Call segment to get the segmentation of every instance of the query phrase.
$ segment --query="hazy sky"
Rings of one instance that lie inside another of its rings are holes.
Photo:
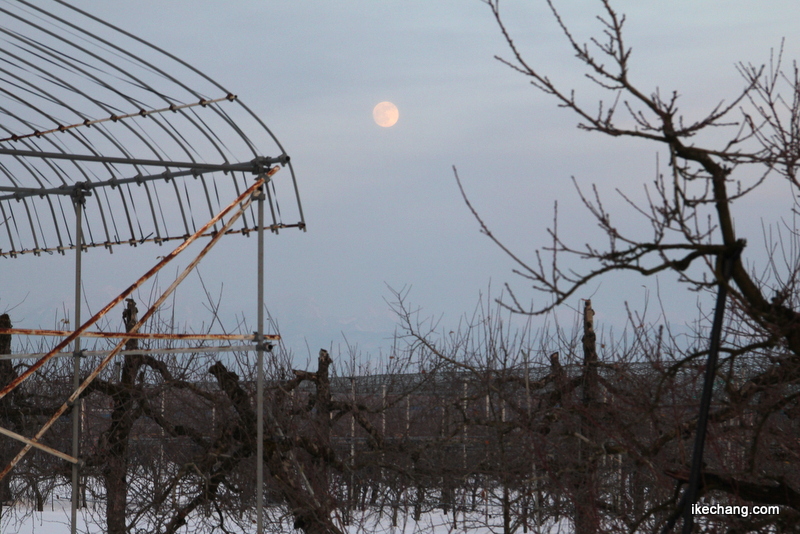
[[[385,300],[393,300],[391,289],[411,288],[408,298],[428,316],[441,316],[446,329],[472,308],[491,282],[495,292],[508,280],[527,298],[533,297],[511,272],[512,263],[483,236],[459,196],[451,167],[455,165],[475,206],[499,237],[526,259],[545,242],[555,200],[559,200],[560,228],[578,244],[598,237],[577,199],[570,177],[585,185],[597,183],[621,221],[637,221],[613,191],[617,186],[635,198],[643,198],[643,184],[654,177],[658,146],[577,131],[577,118],[531,87],[524,78],[492,58],[509,53],[489,9],[478,0],[245,1],[145,0],[129,3],[76,0],[76,5],[157,44],[204,71],[247,103],[275,132],[294,162],[309,231],[291,230],[267,237],[267,304],[287,343],[300,356],[349,340],[369,352],[387,351],[396,322]],[[628,44],[634,48],[631,78],[647,92],[679,90],[685,115],[697,117],[723,99],[730,101],[744,85],[735,68],[737,61],[764,63],[785,36],[787,59],[800,58],[800,5],[794,0],[731,1],[628,1],[613,3],[628,16]],[[10,309],[17,327],[51,326],[57,313],[72,306],[72,256],[0,260],[0,312]],[[588,85],[543,0],[503,0],[507,25],[527,59],[594,107],[597,91]],[[235,236],[225,240],[200,267],[208,291],[222,295],[222,319],[231,325],[243,314],[252,323],[255,315],[255,240]],[[85,255],[87,298],[95,310],[151,266],[163,249],[117,249],[113,255],[97,250]],[[624,321],[624,301],[641,306],[652,280],[616,277],[587,288],[601,321],[619,327]],[[752,223],[756,248],[760,242],[760,217],[772,221],[784,190],[778,183],[766,186],[740,214],[744,234]],[[599,1],[562,2],[565,20],[582,40],[598,32]],[[660,279],[669,321],[680,323],[694,319],[696,295],[675,290],[670,276]],[[196,325],[207,318],[197,277],[192,277],[178,295],[175,316]],[[399,106],[400,121],[389,129],[373,123],[372,108],[385,99]]]

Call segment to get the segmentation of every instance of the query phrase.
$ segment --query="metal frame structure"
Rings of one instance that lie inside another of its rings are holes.
[[[112,252],[115,246],[183,240],[224,206],[224,201],[241,193],[256,177],[274,165],[288,166],[292,180],[269,183],[266,189],[271,218],[269,229],[274,232],[291,227],[306,228],[294,173],[289,157],[273,133],[237,96],[196,69],[153,45],[59,0],[33,3],[26,0],[13,0],[0,7],[0,110],[0,258],[59,253],[75,248],[77,241],[71,216],[76,204],[82,206],[82,247],[102,247]],[[258,230],[255,209],[250,209],[230,232],[247,234]],[[262,146],[279,152],[277,156],[264,155]]]
[[[0,259],[75,251],[75,331],[0,329],[1,334],[63,336],[49,353],[12,355],[8,358],[37,358],[36,362],[0,391],[2,398],[54,357],[74,357],[74,391],[54,415],[32,438],[0,427],[0,433],[26,445],[0,474],[4,478],[32,447],[73,463],[71,533],[76,529],[80,459],[80,394],[122,350],[128,338],[150,338],[210,341],[253,341],[255,345],[219,346],[157,350],[152,352],[251,350],[257,351],[257,532],[263,532],[263,356],[277,337],[264,335],[264,231],[306,227],[294,172],[288,155],[266,124],[232,93],[201,72],[167,52],[61,0],[33,3],[26,0],[13,0],[0,6],[0,151]],[[137,331],[206,254],[224,235],[258,233],[257,330],[252,336],[150,334]],[[180,241],[177,247],[87,321],[81,321],[81,277],[83,252],[93,248],[106,248],[111,254],[118,245],[139,246],[149,242],[161,245],[172,240]],[[191,244],[202,237],[210,241],[128,333],[91,333],[88,329]],[[66,454],[38,442],[58,418],[74,405],[72,454]],[[81,338],[92,336],[119,338],[114,350],[89,353],[81,349]],[[103,358],[86,378],[81,378],[81,357],[91,353]],[[276,172],[288,166],[290,181],[272,180]],[[278,156],[264,156],[263,146],[271,146]],[[279,197],[293,199],[288,206],[279,204]],[[270,211],[271,223],[265,223],[267,203]]]

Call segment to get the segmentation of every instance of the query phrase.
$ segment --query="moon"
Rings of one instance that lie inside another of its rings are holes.
[[[373,110],[373,117],[375,121],[379,126],[388,128],[396,124],[399,118],[399,111],[395,104],[385,101],[376,105]]]

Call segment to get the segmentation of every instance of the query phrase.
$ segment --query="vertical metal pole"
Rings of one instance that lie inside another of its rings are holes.
[[[466,418],[463,425],[462,449],[463,453],[462,465],[464,479],[466,482],[467,476],[467,451],[468,429]],[[468,384],[465,380],[463,383],[463,395],[462,408],[466,417],[468,404],[467,397]],[[467,515],[467,489],[465,485],[462,493],[463,515],[462,521],[465,522]],[[453,506],[453,511],[454,527],[455,525],[456,515],[457,511],[456,504],[454,501]]]
[[[351,388],[351,397],[353,409],[353,414],[351,418],[350,417],[351,423],[350,450],[351,466],[355,465],[354,464],[355,454],[355,425],[356,421],[355,414],[356,399],[355,384],[355,380],[354,376],[350,376]],[[352,480],[352,472],[351,475],[351,482]]]
[[[462,467],[466,477],[467,463],[467,449],[468,429],[466,419],[463,425],[462,444]],[[468,385],[466,381],[463,381],[463,396],[462,407],[466,415],[467,412],[467,391]]]
[[[386,436],[386,421],[387,399],[387,386],[385,383],[382,387],[382,434],[385,440]]]
[[[76,238],[75,285],[74,291],[75,295],[74,312],[74,328],[78,328],[81,324],[81,290],[82,230],[82,210],[84,202],[84,196],[77,190],[73,200],[76,213]],[[78,500],[79,496],[79,467],[77,463],[72,465],[71,517],[70,534],[76,534]],[[72,456],[79,459],[80,449],[80,424],[81,400],[77,400],[73,407],[72,416],[73,427],[72,438]],[[80,337],[76,337],[73,347],[74,355],[74,364],[73,383],[76,390],[80,385]]]
[[[258,303],[257,324],[257,367],[257,471],[256,475],[257,515],[257,534],[263,534],[263,449],[264,429],[263,414],[264,410],[263,393],[264,335],[264,203],[265,197],[264,190],[265,184],[258,190],[258,248],[257,299]]]
[[[743,245],[740,241],[736,250],[731,254],[723,257],[721,263],[722,278],[718,283],[718,293],[710,337],[709,352],[705,373],[704,382],[698,419],[689,481],[684,495],[683,524],[682,533],[691,534],[694,524],[693,505],[695,504],[700,484],[704,450],[705,440],[712,397],[722,330],[728,286],[732,273],[734,265],[740,255]]]
[[[693,531],[694,521],[692,509],[697,497],[701,475],[703,452],[709,412],[713,393],[713,385],[717,363],[728,283],[731,277],[736,263],[746,243],[744,239],[739,239],[719,258],[717,267],[722,278],[717,281],[719,287],[714,317],[710,336],[709,353],[704,382],[704,386],[696,430],[696,437],[688,486],[684,492],[676,511],[666,522],[661,532],[665,534],[673,529],[679,517],[683,517],[683,534],[689,534]]]
[[[406,437],[409,437],[410,429],[410,395],[406,395]]]
[[[356,423],[355,412],[356,402],[355,379],[351,374],[351,396],[352,400],[353,414],[351,418],[350,453],[351,474],[349,488],[349,506],[354,508],[355,494],[355,481],[354,477],[355,469],[355,457],[356,451],[355,446],[355,433]]]
[[[382,389],[382,437],[385,443],[387,439],[386,428],[386,412],[388,408],[387,397],[387,391],[388,389],[386,384],[382,384]],[[385,450],[382,450],[381,455],[381,463],[384,464],[385,462]],[[384,469],[382,465],[380,472],[381,474],[381,481],[383,481],[384,475]]]
[[[160,440],[160,459],[157,471],[158,475],[158,482],[160,486],[162,483],[162,479],[167,471],[165,463],[165,451],[164,446],[166,434],[162,425],[160,432],[161,439]],[[161,399],[161,417],[164,418],[165,410],[165,394],[162,392]],[[213,423],[215,414],[212,410],[212,430],[214,427]]]

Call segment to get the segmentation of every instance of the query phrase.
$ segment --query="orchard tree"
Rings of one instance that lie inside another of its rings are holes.
[[[724,442],[735,452],[707,460],[698,491],[732,503],[780,505],[781,515],[744,519],[738,528],[786,528],[800,519],[800,478],[795,467],[800,459],[797,437],[798,387],[800,380],[800,294],[797,283],[800,266],[800,240],[795,219],[797,204],[789,207],[776,232],[765,232],[769,255],[764,262],[736,231],[736,215],[747,197],[773,181],[785,181],[795,199],[800,191],[800,77],[796,64],[787,68],[780,52],[765,66],[738,64],[743,87],[729,103],[722,101],[706,114],[694,118],[681,112],[679,92],[641,84],[632,75],[632,50],[625,39],[625,17],[606,0],[598,1],[600,32],[585,43],[575,35],[552,0],[545,0],[574,55],[576,67],[604,93],[598,101],[584,102],[574,90],[557,84],[522,52],[502,19],[499,0],[486,0],[511,53],[498,59],[531,82],[532,86],[578,116],[578,129],[617,138],[632,138],[651,142],[668,154],[669,170],[647,185],[646,202],[639,203],[624,191],[619,192],[643,221],[632,232],[618,226],[594,186],[590,193],[579,189],[581,201],[605,236],[604,241],[575,245],[562,238],[555,226],[549,230],[553,243],[534,252],[532,260],[508,248],[493,234],[464,197],[486,234],[516,261],[516,272],[547,299],[544,304],[530,309],[508,285],[505,306],[520,314],[541,314],[582,295],[588,284],[612,272],[628,272],[633,276],[671,273],[690,291],[709,292],[724,284],[728,290],[727,323],[711,417],[711,444]],[[675,451],[691,450],[697,412],[677,413],[669,407],[667,396],[649,395],[663,405],[651,405],[651,427],[636,439],[617,439],[615,451],[650,463],[653,478],[669,477],[679,486],[687,482],[686,460]],[[659,354],[640,355],[662,374],[650,375],[651,387],[663,393],[668,383],[673,389],[672,401],[697,402],[691,384],[679,380],[703,363],[708,343],[697,343],[671,355],[666,363]],[[641,517],[629,520],[629,528],[660,528],[677,515],[678,501],[673,497],[649,501]],[[608,402],[630,402],[629,394],[600,377]],[[608,508],[598,500],[599,515],[607,517]],[[729,282],[721,267],[727,263],[731,265]],[[584,397],[601,396],[601,392],[583,392]],[[588,377],[592,367],[585,363],[583,374]]]

